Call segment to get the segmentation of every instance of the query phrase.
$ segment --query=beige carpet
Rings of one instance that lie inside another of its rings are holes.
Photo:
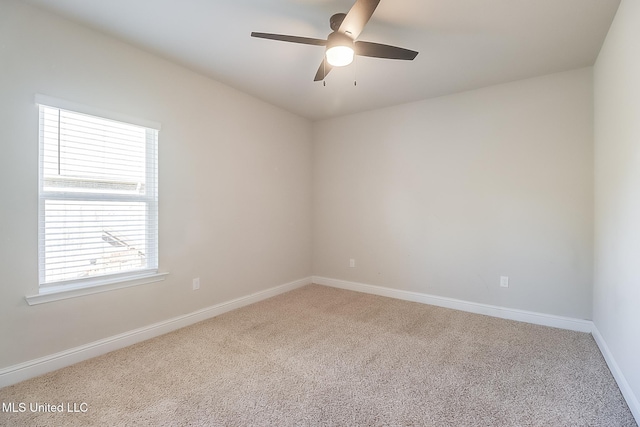
[[[591,335],[515,322],[409,302],[311,285],[166,335],[0,390],[0,402],[26,403],[25,413],[0,413],[0,425],[75,425],[332,426],[636,426],[635,422]],[[30,413],[29,404],[86,403],[85,413]]]

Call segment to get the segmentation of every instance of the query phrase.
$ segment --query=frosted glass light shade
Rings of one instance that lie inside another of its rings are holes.
[[[351,47],[338,45],[328,48],[326,51],[326,58],[329,64],[333,66],[338,67],[349,65],[353,61],[354,55],[354,51]]]

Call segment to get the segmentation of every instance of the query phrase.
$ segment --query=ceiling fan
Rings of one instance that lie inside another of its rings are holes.
[[[325,56],[315,76],[314,81],[322,81],[333,67],[338,67],[348,65],[353,61],[354,55],[391,59],[406,60],[412,60],[417,56],[418,52],[398,47],[376,43],[356,40],[373,14],[381,0],[357,0],[348,13],[337,13],[330,17],[330,27],[333,31],[328,36],[326,40],[313,38],[268,33],[252,32],[250,36],[254,37],[310,45],[325,46]]]

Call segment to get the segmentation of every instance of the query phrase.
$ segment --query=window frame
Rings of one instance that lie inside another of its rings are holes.
[[[158,181],[158,144],[160,124],[155,122],[131,117],[43,95],[37,94],[35,98],[38,117],[38,270],[38,294],[25,297],[30,305],[101,292],[160,281],[164,279],[167,273],[159,273],[159,264]],[[44,141],[41,117],[41,106],[59,109],[107,120],[134,125],[145,128],[145,186],[148,190],[142,195],[83,193],[45,191],[43,186],[44,164]],[[150,267],[83,278],[44,283],[45,265],[44,245],[45,241],[44,225],[45,213],[45,204],[46,200],[117,201],[133,201],[145,203],[147,210],[145,216],[147,220],[146,239],[152,242],[147,249],[148,259],[154,261]],[[148,221],[152,217],[156,221]]]

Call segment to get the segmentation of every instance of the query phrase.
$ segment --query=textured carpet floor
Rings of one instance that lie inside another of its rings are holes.
[[[26,403],[25,413],[0,413],[0,425],[99,425],[342,426],[410,426],[636,426],[632,416],[591,335],[526,324],[393,299],[311,285],[195,325],[1,390],[0,402]],[[86,403],[85,412],[70,413],[30,412],[29,405],[35,403]]]

